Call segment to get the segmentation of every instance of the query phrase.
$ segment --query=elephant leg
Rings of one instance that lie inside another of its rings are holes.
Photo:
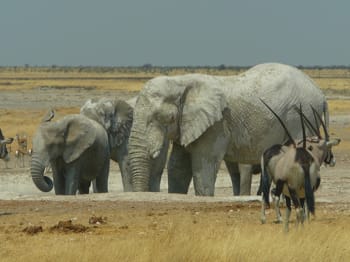
[[[214,196],[215,184],[217,175],[221,162],[226,154],[230,139],[225,133],[224,126],[222,122],[217,122],[206,131],[199,139],[192,143],[188,149],[191,153],[191,159],[193,179],[195,191],[195,195],[208,196]]]
[[[78,189],[79,183],[79,178],[80,176],[78,168],[72,167],[68,168],[67,168],[65,176],[65,195],[75,195]]]
[[[80,181],[79,186],[79,193],[82,194],[88,194],[89,192],[89,190],[91,183],[90,181],[82,180],[84,181]]]
[[[191,157],[190,153],[186,152],[184,148],[178,144],[174,143],[170,157],[168,163],[168,193],[178,193],[187,194],[190,183],[192,178],[192,174]]]
[[[119,153],[117,159],[118,164],[121,174],[121,175],[123,187],[124,192],[132,192],[132,181],[131,176],[128,165],[128,158],[126,152],[125,154]]]
[[[217,174],[221,161],[214,159],[202,158],[204,157],[197,154],[193,154],[192,157],[192,165],[195,193],[198,196],[214,196],[215,185]]]
[[[149,188],[150,192],[160,192],[160,186],[161,178],[161,174],[157,173],[153,173],[150,175]]]
[[[111,154],[111,159],[118,163],[121,175],[123,187],[123,191],[126,192],[131,192],[133,191],[132,184],[132,180],[131,173],[129,168],[128,155],[127,141],[124,141],[122,144],[112,149]]]
[[[240,195],[250,195],[251,193],[252,174],[252,165],[248,164],[239,164],[240,180]]]
[[[241,185],[240,178],[240,174],[239,170],[238,163],[234,162],[225,161],[226,166],[230,175],[233,189],[233,195],[238,196],[236,195],[240,195],[240,183]]]
[[[56,164],[52,164],[51,166],[53,175],[54,188],[56,196],[57,195],[64,195],[65,193],[65,178],[63,174],[63,170],[57,167]]]
[[[126,159],[124,160],[118,161],[118,164],[120,169],[122,180],[123,188],[124,192],[132,192],[132,181],[130,173],[129,173],[127,160]]]
[[[108,185],[109,167],[110,162],[109,158],[106,158],[106,160],[103,169],[100,174],[96,177],[95,181],[96,185],[96,193],[104,193],[108,192]]]

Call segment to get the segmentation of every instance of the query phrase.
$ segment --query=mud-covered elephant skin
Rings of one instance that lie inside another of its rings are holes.
[[[110,158],[114,161],[118,163],[121,174],[124,192],[132,191],[132,184],[128,158],[128,144],[133,118],[133,106],[135,105],[136,97],[125,101],[120,99],[109,97],[104,97],[97,99],[89,99],[81,108],[80,113],[100,123],[107,131],[110,143],[110,149],[111,153]],[[158,158],[154,162],[152,165],[152,175],[149,182],[149,191],[160,192],[160,180],[166,162],[167,144]]]
[[[223,77],[195,74],[169,77],[165,76],[157,77],[147,82],[139,94],[134,111],[134,120],[129,141],[130,168],[132,173],[133,187],[135,191],[148,191],[148,185],[151,174],[150,165],[151,161],[158,156],[161,151],[165,141],[172,141],[173,145],[168,164],[168,189],[170,193],[187,193],[190,182],[193,178],[194,186],[196,195],[213,196],[217,172],[223,159],[235,184],[237,177],[238,164],[259,165],[262,152],[271,145],[284,142],[286,138],[285,134],[277,120],[272,117],[259,99],[264,99],[283,120],[294,137],[301,138],[300,121],[299,116],[292,108],[302,103],[308,110],[303,113],[310,119],[314,119],[309,105],[313,106],[321,115],[327,106],[325,97],[321,91],[309,77],[296,68],[280,64],[272,63],[258,65],[237,76]]]
[[[53,122],[45,121],[41,123],[33,139],[33,152],[31,166],[31,173],[32,179],[37,188],[44,192],[50,192],[54,186],[56,195],[74,195],[78,191],[82,194],[89,193],[89,188],[92,180],[96,179],[96,193],[108,192],[109,159],[110,155],[108,136],[104,128],[97,122],[79,114],[67,115],[63,119]],[[43,175],[45,167],[50,163],[53,174],[53,183],[50,178]]]

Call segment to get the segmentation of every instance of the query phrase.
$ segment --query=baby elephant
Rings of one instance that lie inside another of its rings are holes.
[[[79,189],[79,193],[85,194],[89,193],[89,188],[92,180],[96,179],[96,192],[108,192],[109,157],[110,151],[107,132],[99,123],[85,116],[78,114],[69,115],[55,122],[49,122],[53,116],[52,113],[48,118],[44,118],[37,131],[33,139],[33,152],[31,166],[31,173],[32,179],[37,188],[44,192],[50,192],[54,186],[56,195],[75,195]],[[50,163],[53,174],[53,183],[50,178],[43,175],[45,168]]]

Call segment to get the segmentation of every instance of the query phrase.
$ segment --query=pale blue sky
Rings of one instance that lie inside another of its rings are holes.
[[[214,66],[222,64],[248,66],[263,62],[281,62],[294,65],[350,65],[350,0],[287,0],[123,0],[0,0],[0,66],[28,65],[117,66],[136,66],[148,63],[161,66]]]

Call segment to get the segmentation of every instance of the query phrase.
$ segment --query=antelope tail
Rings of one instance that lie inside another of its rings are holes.
[[[314,192],[311,184],[310,173],[308,168],[304,168],[305,184],[305,193],[306,201],[308,208],[309,211],[313,214],[315,214],[315,205]]]
[[[264,201],[267,206],[270,206],[269,194],[270,186],[270,181],[267,169],[266,168],[267,164],[265,153],[261,162],[261,174],[259,191],[261,191],[262,192]]]

